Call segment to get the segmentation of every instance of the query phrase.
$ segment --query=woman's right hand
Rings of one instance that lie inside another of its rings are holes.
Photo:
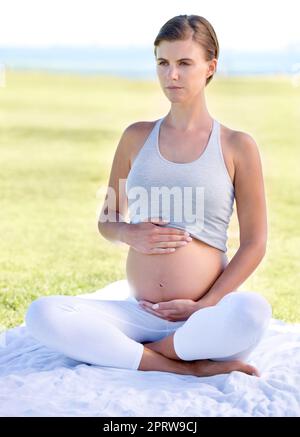
[[[127,228],[126,243],[138,252],[145,254],[161,254],[174,253],[177,248],[182,247],[187,244],[192,240],[188,233],[183,230],[159,225],[166,225],[166,221],[156,218],[143,219],[140,223],[134,224],[130,224],[128,228]]]

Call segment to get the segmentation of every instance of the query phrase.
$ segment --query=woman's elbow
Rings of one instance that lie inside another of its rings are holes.
[[[267,241],[264,239],[260,239],[262,240],[247,240],[246,242],[242,242],[241,245],[242,247],[246,247],[251,249],[260,259],[263,259],[266,253],[267,249]]]

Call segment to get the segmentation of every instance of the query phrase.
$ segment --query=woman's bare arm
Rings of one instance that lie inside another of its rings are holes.
[[[124,182],[127,178],[130,168],[130,159],[131,153],[130,149],[135,129],[135,124],[134,124],[127,127],[124,131],[119,142],[114,156],[107,189],[105,199],[98,220],[98,229],[101,235],[106,239],[117,244],[123,241],[123,232],[128,224],[125,219],[127,212],[127,199],[125,191],[125,186]]]
[[[143,144],[152,127],[151,122],[138,121],[128,126],[124,131],[121,137],[116,150],[113,161],[104,203],[98,219],[98,229],[101,235],[106,239],[116,244],[123,243],[127,243],[127,233],[129,230],[130,224],[126,222],[128,207],[128,202],[125,187],[126,180],[131,167],[131,158],[134,156],[136,148]]]

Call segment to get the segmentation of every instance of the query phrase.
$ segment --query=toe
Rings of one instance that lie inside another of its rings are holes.
[[[255,376],[260,377],[260,372],[255,367],[251,366],[252,370],[252,375]]]

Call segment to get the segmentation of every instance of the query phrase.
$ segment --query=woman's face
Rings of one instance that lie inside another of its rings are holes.
[[[187,40],[161,41],[157,48],[156,57],[156,69],[159,80],[163,90],[168,99],[173,102],[178,102],[186,100],[198,95],[204,90],[207,78],[215,72],[217,62],[217,58],[210,61],[205,61],[204,49],[196,42],[191,38]],[[169,89],[170,86],[181,87],[176,89]]]

